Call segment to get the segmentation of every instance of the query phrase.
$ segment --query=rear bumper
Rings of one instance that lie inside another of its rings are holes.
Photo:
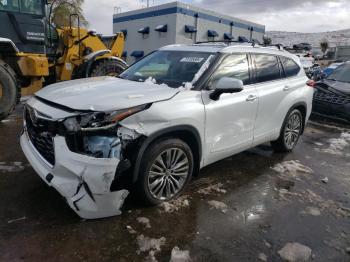
[[[40,155],[31,142],[25,130],[21,136],[20,142],[23,152],[34,169],[47,185],[54,187],[67,201],[69,205],[80,217],[88,219],[107,217],[121,214],[120,208],[123,206],[124,201],[128,194],[128,190],[123,190],[111,192],[110,187],[115,175],[117,167],[119,163],[119,159],[115,158],[96,158],[71,152],[68,148],[64,137],[56,136],[54,139],[55,165],[51,165]]]

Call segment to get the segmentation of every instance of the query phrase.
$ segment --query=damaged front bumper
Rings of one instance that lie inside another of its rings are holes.
[[[110,158],[98,158],[76,153],[70,151],[63,136],[58,136],[53,137],[53,144],[55,160],[54,164],[50,164],[37,150],[30,139],[27,132],[26,126],[20,139],[20,143],[23,151],[33,168],[48,185],[54,187],[67,201],[69,205],[81,218],[92,219],[113,216],[121,214],[120,210],[129,192],[126,190],[121,190],[113,192],[110,191],[111,185],[115,177],[116,171],[121,159],[116,157]]]

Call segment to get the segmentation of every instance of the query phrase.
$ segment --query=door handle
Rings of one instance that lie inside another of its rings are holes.
[[[283,91],[287,91],[291,89],[292,88],[288,85],[286,85],[285,87],[284,85]]]
[[[255,95],[249,95],[246,99],[247,102],[255,101],[258,97]]]

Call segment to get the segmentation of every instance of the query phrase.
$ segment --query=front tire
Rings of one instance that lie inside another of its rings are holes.
[[[140,171],[137,183],[136,184],[137,193],[143,202],[151,205],[155,205],[165,201],[168,201],[180,195],[186,187],[192,176],[194,164],[193,154],[189,146],[183,141],[179,139],[168,138],[163,140],[157,141],[151,145],[145,152],[140,167]]]
[[[303,118],[301,112],[297,109],[293,109],[287,116],[283,124],[279,138],[275,141],[271,141],[271,145],[275,152],[289,152],[293,150],[297,143],[302,132],[303,124]]]

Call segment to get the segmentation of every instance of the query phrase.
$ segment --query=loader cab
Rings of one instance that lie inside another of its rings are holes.
[[[45,0],[0,0],[0,21],[1,27],[0,34],[0,38],[7,38],[13,41],[20,52],[31,53],[45,53],[45,28],[44,24],[45,12]]]

